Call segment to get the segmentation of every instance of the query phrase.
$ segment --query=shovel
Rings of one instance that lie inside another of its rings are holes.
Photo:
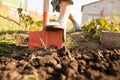
[[[38,47],[45,47],[45,48],[53,45],[57,47],[57,49],[58,49],[62,48],[62,35],[63,31],[61,30],[56,30],[52,31],[48,30],[44,30],[45,25],[49,22],[49,0],[44,0],[43,13],[43,27],[42,25],[43,29],[40,31],[30,31],[29,34],[29,44],[28,44],[30,49]]]

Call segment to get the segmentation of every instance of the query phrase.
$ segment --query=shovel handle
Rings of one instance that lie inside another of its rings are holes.
[[[43,27],[45,27],[45,23],[46,25],[49,21],[49,0],[44,0],[43,11]]]

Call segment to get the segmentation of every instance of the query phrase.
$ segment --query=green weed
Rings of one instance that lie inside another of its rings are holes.
[[[80,46],[77,44],[77,43],[71,36],[67,36],[67,39],[66,40],[63,44],[63,46],[66,46],[68,48],[72,48]]]
[[[14,52],[11,54],[12,58],[18,59],[22,58],[21,57],[20,53]]]

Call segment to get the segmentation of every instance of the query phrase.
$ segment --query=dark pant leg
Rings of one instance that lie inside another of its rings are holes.
[[[60,0],[60,2],[65,1],[68,3],[73,4],[73,0]]]

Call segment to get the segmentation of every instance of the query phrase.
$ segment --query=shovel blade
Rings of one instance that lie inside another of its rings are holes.
[[[52,45],[56,46],[58,50],[59,49],[62,48],[62,32],[63,34],[62,30],[52,31],[45,30],[41,31],[30,31],[29,34],[29,48],[31,49],[37,47],[48,47]]]

